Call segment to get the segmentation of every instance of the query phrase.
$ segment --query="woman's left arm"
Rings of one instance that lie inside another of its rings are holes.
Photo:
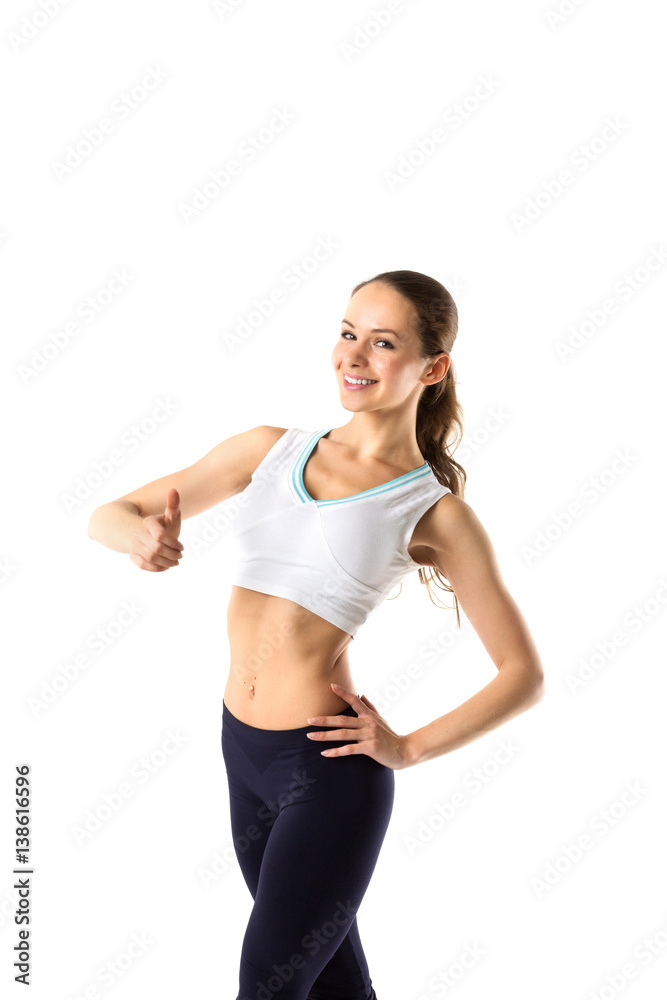
[[[406,766],[423,762],[454,750],[471,742],[536,704],[544,696],[544,674],[540,657],[523,616],[503,582],[493,547],[486,531],[470,506],[454,494],[448,494],[435,504],[420,535],[420,552],[424,553],[426,564],[438,569],[448,580],[463,610],[498,671],[497,676],[475,694],[456,708],[406,736]]]

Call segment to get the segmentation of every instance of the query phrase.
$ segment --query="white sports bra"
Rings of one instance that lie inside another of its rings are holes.
[[[439,482],[428,463],[384,484],[344,498],[316,501],[307,493],[303,480],[303,469],[319,438],[333,428],[311,432],[291,427],[273,445],[255,471],[250,484],[236,497],[241,509],[232,523],[241,554],[231,582],[241,587],[289,599],[354,636],[374,608],[387,597],[402,578],[420,566],[406,551],[417,521],[439,498],[452,491]]]

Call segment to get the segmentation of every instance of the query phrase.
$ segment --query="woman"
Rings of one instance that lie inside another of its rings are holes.
[[[229,786],[231,822],[237,858],[254,903],[243,941],[238,999],[278,996],[282,1000],[376,1000],[355,916],[373,872],[392,812],[395,772],[462,747],[535,704],[543,696],[543,667],[524,619],[503,583],[488,535],[462,496],[466,474],[446,451],[461,418],[450,355],[459,321],[453,298],[438,281],[414,271],[385,272],[355,286],[331,357],[342,404],[353,416],[341,427],[312,432],[262,425],[226,439],[192,466],[148,484],[94,511],[88,534],[151,573],[179,565],[181,519],[194,516],[236,494],[243,494],[234,527],[241,549],[227,612],[231,663],[222,704],[222,748]],[[401,578],[417,569],[422,583],[437,576],[462,607],[498,670],[497,677],[459,707],[410,734],[397,734],[365,696],[356,696],[347,653],[355,632]],[[288,375],[308,379],[296,354]]]

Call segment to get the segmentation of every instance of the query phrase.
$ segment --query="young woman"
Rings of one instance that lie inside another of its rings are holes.
[[[543,695],[543,667],[523,616],[504,585],[488,535],[463,497],[465,472],[448,452],[462,419],[450,354],[459,323],[455,303],[441,283],[418,272],[393,270],[355,286],[331,358],[342,405],[352,416],[340,427],[312,431],[262,425],[226,439],[191,466],[150,483],[94,511],[88,534],[151,573],[178,566],[184,549],[179,537],[182,518],[192,517],[234,495],[243,494],[234,526],[241,550],[227,615],[231,661],[222,704],[222,750],[229,785],[231,826],[239,865],[254,901],[243,942],[238,1000],[278,995],[281,1000],[376,1000],[355,917],[372,875],[392,812],[395,772],[462,747],[534,705]],[[366,697],[355,694],[348,651],[356,631],[403,577],[415,570],[426,587],[436,576],[464,610],[499,673],[493,680],[460,706],[410,734],[397,734]],[[296,352],[287,373],[296,383],[309,377]]]

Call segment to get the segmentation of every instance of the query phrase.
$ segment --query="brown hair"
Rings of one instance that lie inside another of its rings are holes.
[[[455,368],[451,361],[445,377],[435,384],[425,386],[420,396],[416,417],[416,435],[419,448],[439,482],[450,489],[453,494],[463,499],[466,479],[465,470],[451,455],[460,441],[463,431],[463,410],[457,397]],[[351,295],[372,282],[382,283],[394,289],[412,303],[417,316],[416,328],[425,358],[443,353],[450,354],[458,331],[458,311],[452,296],[440,282],[424,274],[407,269],[381,273],[353,287]],[[424,566],[418,569],[420,582],[425,584],[431,600],[435,605],[429,581],[439,581],[441,589],[454,593],[443,575],[433,567],[429,567],[431,573],[427,577]],[[460,621],[458,600],[454,594],[454,603],[459,629]]]

